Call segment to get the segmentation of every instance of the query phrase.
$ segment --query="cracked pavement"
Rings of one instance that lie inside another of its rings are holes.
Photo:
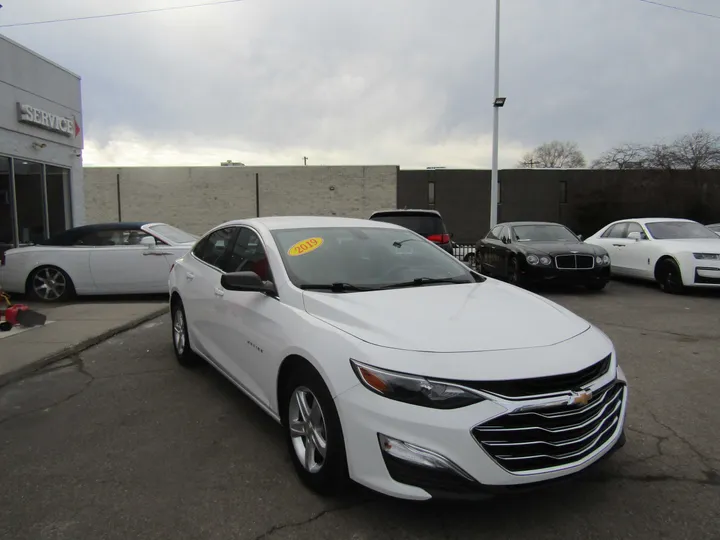
[[[0,539],[247,539],[251,540],[320,539],[531,538],[535,540],[559,537],[677,539],[720,538],[720,417],[715,399],[720,382],[720,295],[670,296],[645,285],[613,282],[604,293],[541,292],[598,325],[613,339],[631,386],[626,447],[573,483],[477,503],[415,503],[392,500],[357,487],[337,499],[324,499],[307,492],[296,479],[278,426],[210,367],[188,372],[175,365],[167,315],[0,389]]]

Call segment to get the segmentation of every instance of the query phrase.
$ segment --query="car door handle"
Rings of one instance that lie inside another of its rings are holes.
[[[223,290],[219,288],[215,288],[214,291],[215,296],[219,297],[223,297],[224,296],[224,292]]]
[[[150,256],[148,255],[159,256],[170,255],[171,253],[166,252],[150,251],[145,251],[144,253],[143,251],[143,256]]]
[[[195,275],[193,273],[189,272],[186,275],[186,280],[188,281],[192,281],[194,279]]]
[[[613,244],[614,247],[625,247],[625,245],[623,244]]]

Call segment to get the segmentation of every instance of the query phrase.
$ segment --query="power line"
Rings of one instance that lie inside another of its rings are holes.
[[[692,10],[671,5],[665,4],[652,0],[639,0],[639,1],[650,4],[686,13],[707,17],[716,19],[720,19],[720,15],[711,14],[709,13]]]
[[[117,13],[60,19],[6,24],[0,25],[0,28],[15,27],[55,23],[95,19],[108,18],[143,14],[179,10],[213,6],[224,4],[238,3],[245,0],[220,0],[215,2],[209,2],[190,5],[168,7]]]

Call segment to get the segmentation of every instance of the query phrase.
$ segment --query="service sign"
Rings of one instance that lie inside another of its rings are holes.
[[[18,113],[18,121],[23,123],[32,125],[48,131],[59,133],[68,137],[77,137],[80,130],[74,118],[70,118],[56,115],[29,105],[27,104],[17,103]]]

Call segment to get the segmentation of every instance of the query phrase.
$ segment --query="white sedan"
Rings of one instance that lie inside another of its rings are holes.
[[[628,387],[611,341],[600,330],[555,303],[517,287],[479,275],[439,247],[407,229],[385,222],[325,217],[268,217],[224,223],[210,231],[188,254],[177,261],[169,278],[174,350],[181,365],[191,367],[203,359],[215,367],[282,426],[295,470],[306,485],[319,493],[335,493],[351,479],[374,490],[400,498],[420,500],[458,495],[467,497],[573,475],[623,446]]]
[[[0,288],[9,293],[27,294],[32,299],[45,302],[58,302],[65,301],[75,295],[142,294],[166,293],[168,289],[167,281],[172,263],[191,249],[197,237],[167,224],[166,223],[112,223],[88,225],[70,229],[38,245],[30,245],[8,250],[0,256]]]
[[[615,275],[656,281],[664,291],[671,293],[680,293],[687,287],[720,288],[720,237],[711,230],[697,222],[686,219],[656,218],[619,220],[609,224],[585,240],[586,243],[601,246],[608,251],[611,261],[611,272]]]

